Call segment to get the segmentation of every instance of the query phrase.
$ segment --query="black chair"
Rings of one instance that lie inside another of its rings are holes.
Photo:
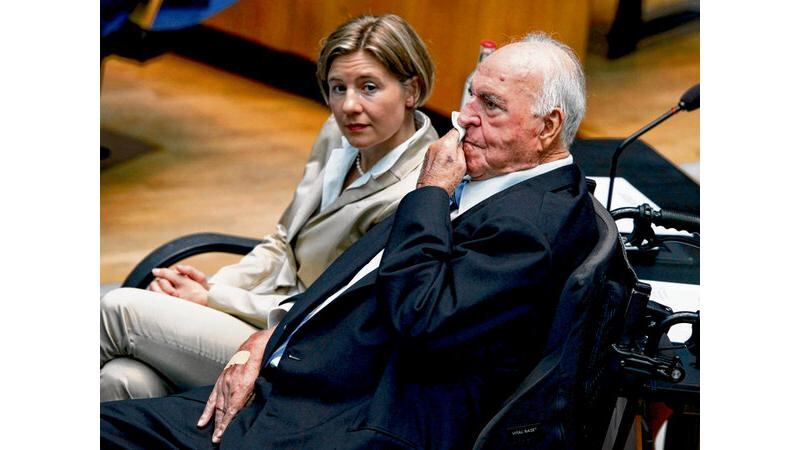
[[[674,313],[670,308],[649,300],[651,287],[639,281],[627,258],[625,243],[617,231],[614,218],[596,199],[594,203],[600,236],[592,252],[567,280],[558,305],[542,359],[479,434],[473,449],[570,449],[591,450],[604,448],[623,449],[634,424],[634,415],[646,416],[646,406],[654,402],[664,402],[676,413],[670,419],[670,430],[680,429],[668,434],[665,449],[699,449],[699,313],[683,312]],[[670,328],[679,323],[690,323],[693,327],[692,337],[685,343],[672,343],[665,337]],[[644,448],[653,448],[646,420],[641,420]],[[618,399],[624,400],[618,410]]]
[[[145,289],[154,278],[152,274],[152,269],[170,266],[182,260],[195,255],[214,252],[218,252],[245,255],[251,251],[260,241],[256,239],[217,233],[197,233],[175,239],[159,247],[149,254],[139,263],[135,267],[124,281],[121,287],[131,287]]]
[[[639,283],[625,256],[624,249],[614,221],[607,210],[596,199],[594,203],[599,233],[599,239],[591,253],[569,278],[562,292],[542,359],[484,428],[475,443],[474,449],[508,449],[521,448],[544,449],[599,449],[603,441],[617,397],[617,391],[613,385],[614,372],[611,345],[622,337],[626,306],[634,296],[649,296],[649,286]]]

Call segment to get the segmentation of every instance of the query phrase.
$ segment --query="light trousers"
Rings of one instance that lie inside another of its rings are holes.
[[[108,293],[101,299],[100,366],[101,401],[140,398],[160,397],[195,387],[213,384],[229,360],[239,347],[257,328],[226,313],[167,295],[134,288],[119,288]]]

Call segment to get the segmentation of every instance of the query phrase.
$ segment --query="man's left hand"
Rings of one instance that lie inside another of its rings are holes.
[[[218,378],[199,420],[197,426],[201,428],[206,426],[214,416],[214,430],[212,436],[212,442],[217,445],[221,440],[223,433],[238,412],[245,407],[253,394],[255,383],[260,372],[266,345],[275,328],[274,327],[254,333],[240,347],[238,352],[249,352],[248,356],[245,362],[237,361],[236,354]]]
[[[421,172],[417,182],[417,188],[425,186],[438,186],[446,190],[448,195],[452,195],[467,171],[464,153],[459,143],[459,134],[454,128],[444,136],[430,145],[426,153]]]

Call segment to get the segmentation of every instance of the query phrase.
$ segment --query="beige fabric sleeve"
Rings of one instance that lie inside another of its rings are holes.
[[[209,306],[220,311],[233,315],[252,325],[265,329],[276,325],[292,307],[293,302],[279,303],[289,297],[288,295],[272,294],[254,294],[247,290],[231,286],[218,284],[212,286],[209,292]]]
[[[285,261],[287,250],[287,239],[286,230],[282,225],[278,225],[275,233],[267,237],[237,263],[223,267],[209,280],[209,284],[221,284],[249,290],[260,284],[271,274],[276,272]]]

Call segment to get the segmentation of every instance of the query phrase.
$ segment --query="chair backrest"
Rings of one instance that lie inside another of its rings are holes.
[[[636,277],[627,260],[614,220],[603,206],[594,199],[599,238],[593,249],[581,265],[570,275],[562,291],[542,358],[498,412],[484,427],[474,445],[474,449],[507,449],[524,448],[547,449],[588,449],[600,447],[616,400],[616,390],[610,387],[613,378],[611,344],[619,339],[623,326],[626,305],[636,281]]]

